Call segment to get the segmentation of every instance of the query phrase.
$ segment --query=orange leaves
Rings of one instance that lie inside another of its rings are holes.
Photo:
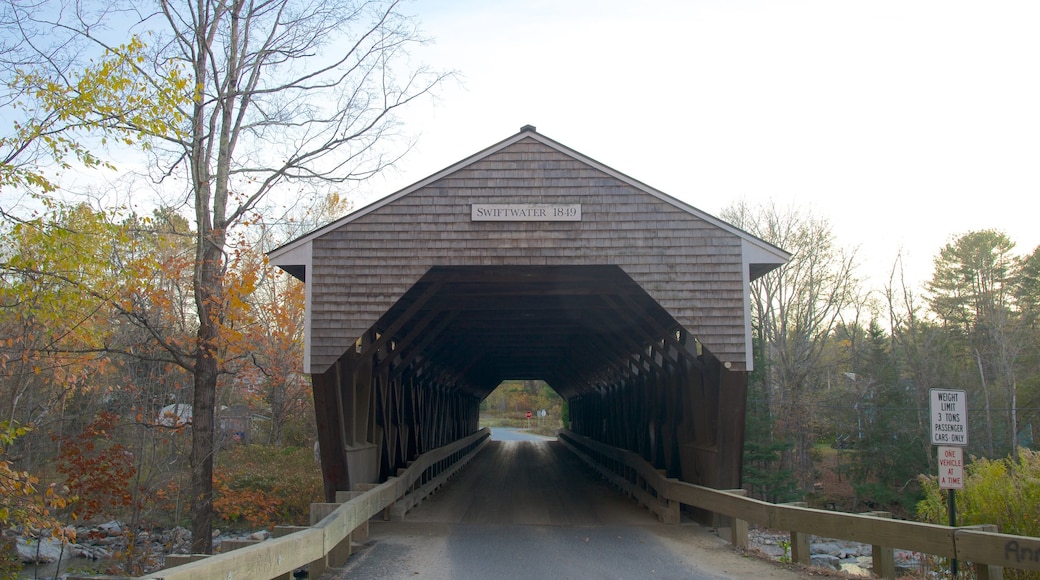
[[[254,528],[286,523],[307,524],[309,504],[320,499],[322,487],[322,480],[310,449],[247,445],[235,447],[222,457],[214,476],[214,511],[230,525],[247,525]]]
[[[131,481],[136,472],[132,462],[132,455],[122,444],[110,442],[110,432],[115,428],[118,416],[109,412],[102,412],[75,437],[63,437],[57,465],[58,471],[66,477],[66,486],[79,497],[79,515],[87,519],[110,508],[121,508],[133,505]]]
[[[280,523],[275,518],[283,501],[271,493],[276,483],[255,472],[257,465],[251,465],[248,461],[244,464],[237,464],[216,468],[214,475],[214,512],[230,524],[245,523],[253,527],[267,527]],[[242,450],[237,450],[233,452],[242,456]]]
[[[229,478],[225,473],[218,471],[215,478],[215,485],[214,510],[218,516],[233,525],[237,523],[245,523],[252,527],[269,527],[279,523],[275,518],[282,503],[281,499],[275,497],[263,490],[253,489],[232,489],[227,482]]]

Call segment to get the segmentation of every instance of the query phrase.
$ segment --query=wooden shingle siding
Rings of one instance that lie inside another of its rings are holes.
[[[616,264],[712,352],[736,371],[745,367],[744,284],[741,238],[592,166],[532,138],[525,138],[313,239],[312,262],[307,281],[311,284],[312,368],[318,373],[328,367],[432,266],[502,265],[529,266]],[[471,204],[581,204],[582,222],[473,222],[470,216]]]

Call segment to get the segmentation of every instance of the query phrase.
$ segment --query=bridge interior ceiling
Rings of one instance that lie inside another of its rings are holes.
[[[396,368],[410,368],[412,373],[431,375],[482,400],[506,379],[543,379],[566,399],[583,395],[680,358],[697,363],[698,348],[673,317],[617,266],[535,267],[504,266],[433,267],[373,326]]]

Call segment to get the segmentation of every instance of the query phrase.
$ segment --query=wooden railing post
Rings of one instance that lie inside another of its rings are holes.
[[[681,505],[679,502],[665,498],[666,504],[661,517],[662,522],[668,524],[679,524],[681,521]]]
[[[336,491],[336,501],[344,503],[354,498],[359,496],[366,491],[374,486],[374,484],[355,484],[355,491]],[[369,523],[366,519],[361,525],[352,532],[351,537],[352,542],[362,542],[367,541],[369,534]]]
[[[790,536],[790,549],[792,562],[796,562],[801,564],[810,565],[811,561],[810,533],[792,530],[789,530]],[[779,505],[784,505],[796,507],[808,507],[807,502],[787,502]]]
[[[730,542],[735,546],[746,549],[749,545],[749,524],[747,520],[741,519],[734,516],[729,516],[730,530]],[[732,490],[723,490],[727,493],[743,497],[747,496],[747,490],[743,489],[734,489]]]
[[[1003,580],[1003,568],[999,566],[976,563],[973,563],[975,570],[977,580]],[[998,532],[998,526],[991,524],[983,524],[985,525],[966,526],[965,529],[970,529],[987,532]]]
[[[340,567],[346,564],[352,553],[352,534],[349,534],[335,545],[329,553],[327,560],[328,566],[332,568]]]
[[[307,529],[307,527],[303,526],[277,525],[272,531],[272,537],[277,538],[281,537]],[[286,573],[271,580],[293,580],[294,576],[292,571]]]
[[[666,495],[665,488],[673,482],[677,482],[680,480],[673,478],[668,478],[666,470],[660,469],[657,472],[659,476],[658,482],[669,482],[666,484],[659,484],[655,489],[659,499],[664,502],[664,506],[659,517],[663,523],[672,524],[678,524],[681,520],[681,504]]]
[[[810,538],[811,534],[805,532],[795,531],[790,531],[790,543],[791,561],[807,565],[811,565],[811,549]]]
[[[896,579],[894,552],[894,548],[878,545],[872,545],[872,565],[874,574],[884,579]],[[890,512],[880,511],[868,512],[864,515],[870,515],[876,517],[891,519],[892,516]]]
[[[337,504],[317,503],[312,503],[310,509],[310,523],[311,527],[334,510]],[[319,559],[313,561],[307,566],[308,578],[320,578],[328,569],[328,553],[324,553]]]

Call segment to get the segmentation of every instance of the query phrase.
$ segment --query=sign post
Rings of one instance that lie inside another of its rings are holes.
[[[968,443],[966,392],[962,390],[930,389],[930,419],[932,444],[937,446],[939,488],[948,490],[949,527],[956,527],[956,510],[955,489],[964,489],[963,456],[963,449]],[[951,571],[955,578],[958,571],[958,563],[956,559],[951,559]]]

